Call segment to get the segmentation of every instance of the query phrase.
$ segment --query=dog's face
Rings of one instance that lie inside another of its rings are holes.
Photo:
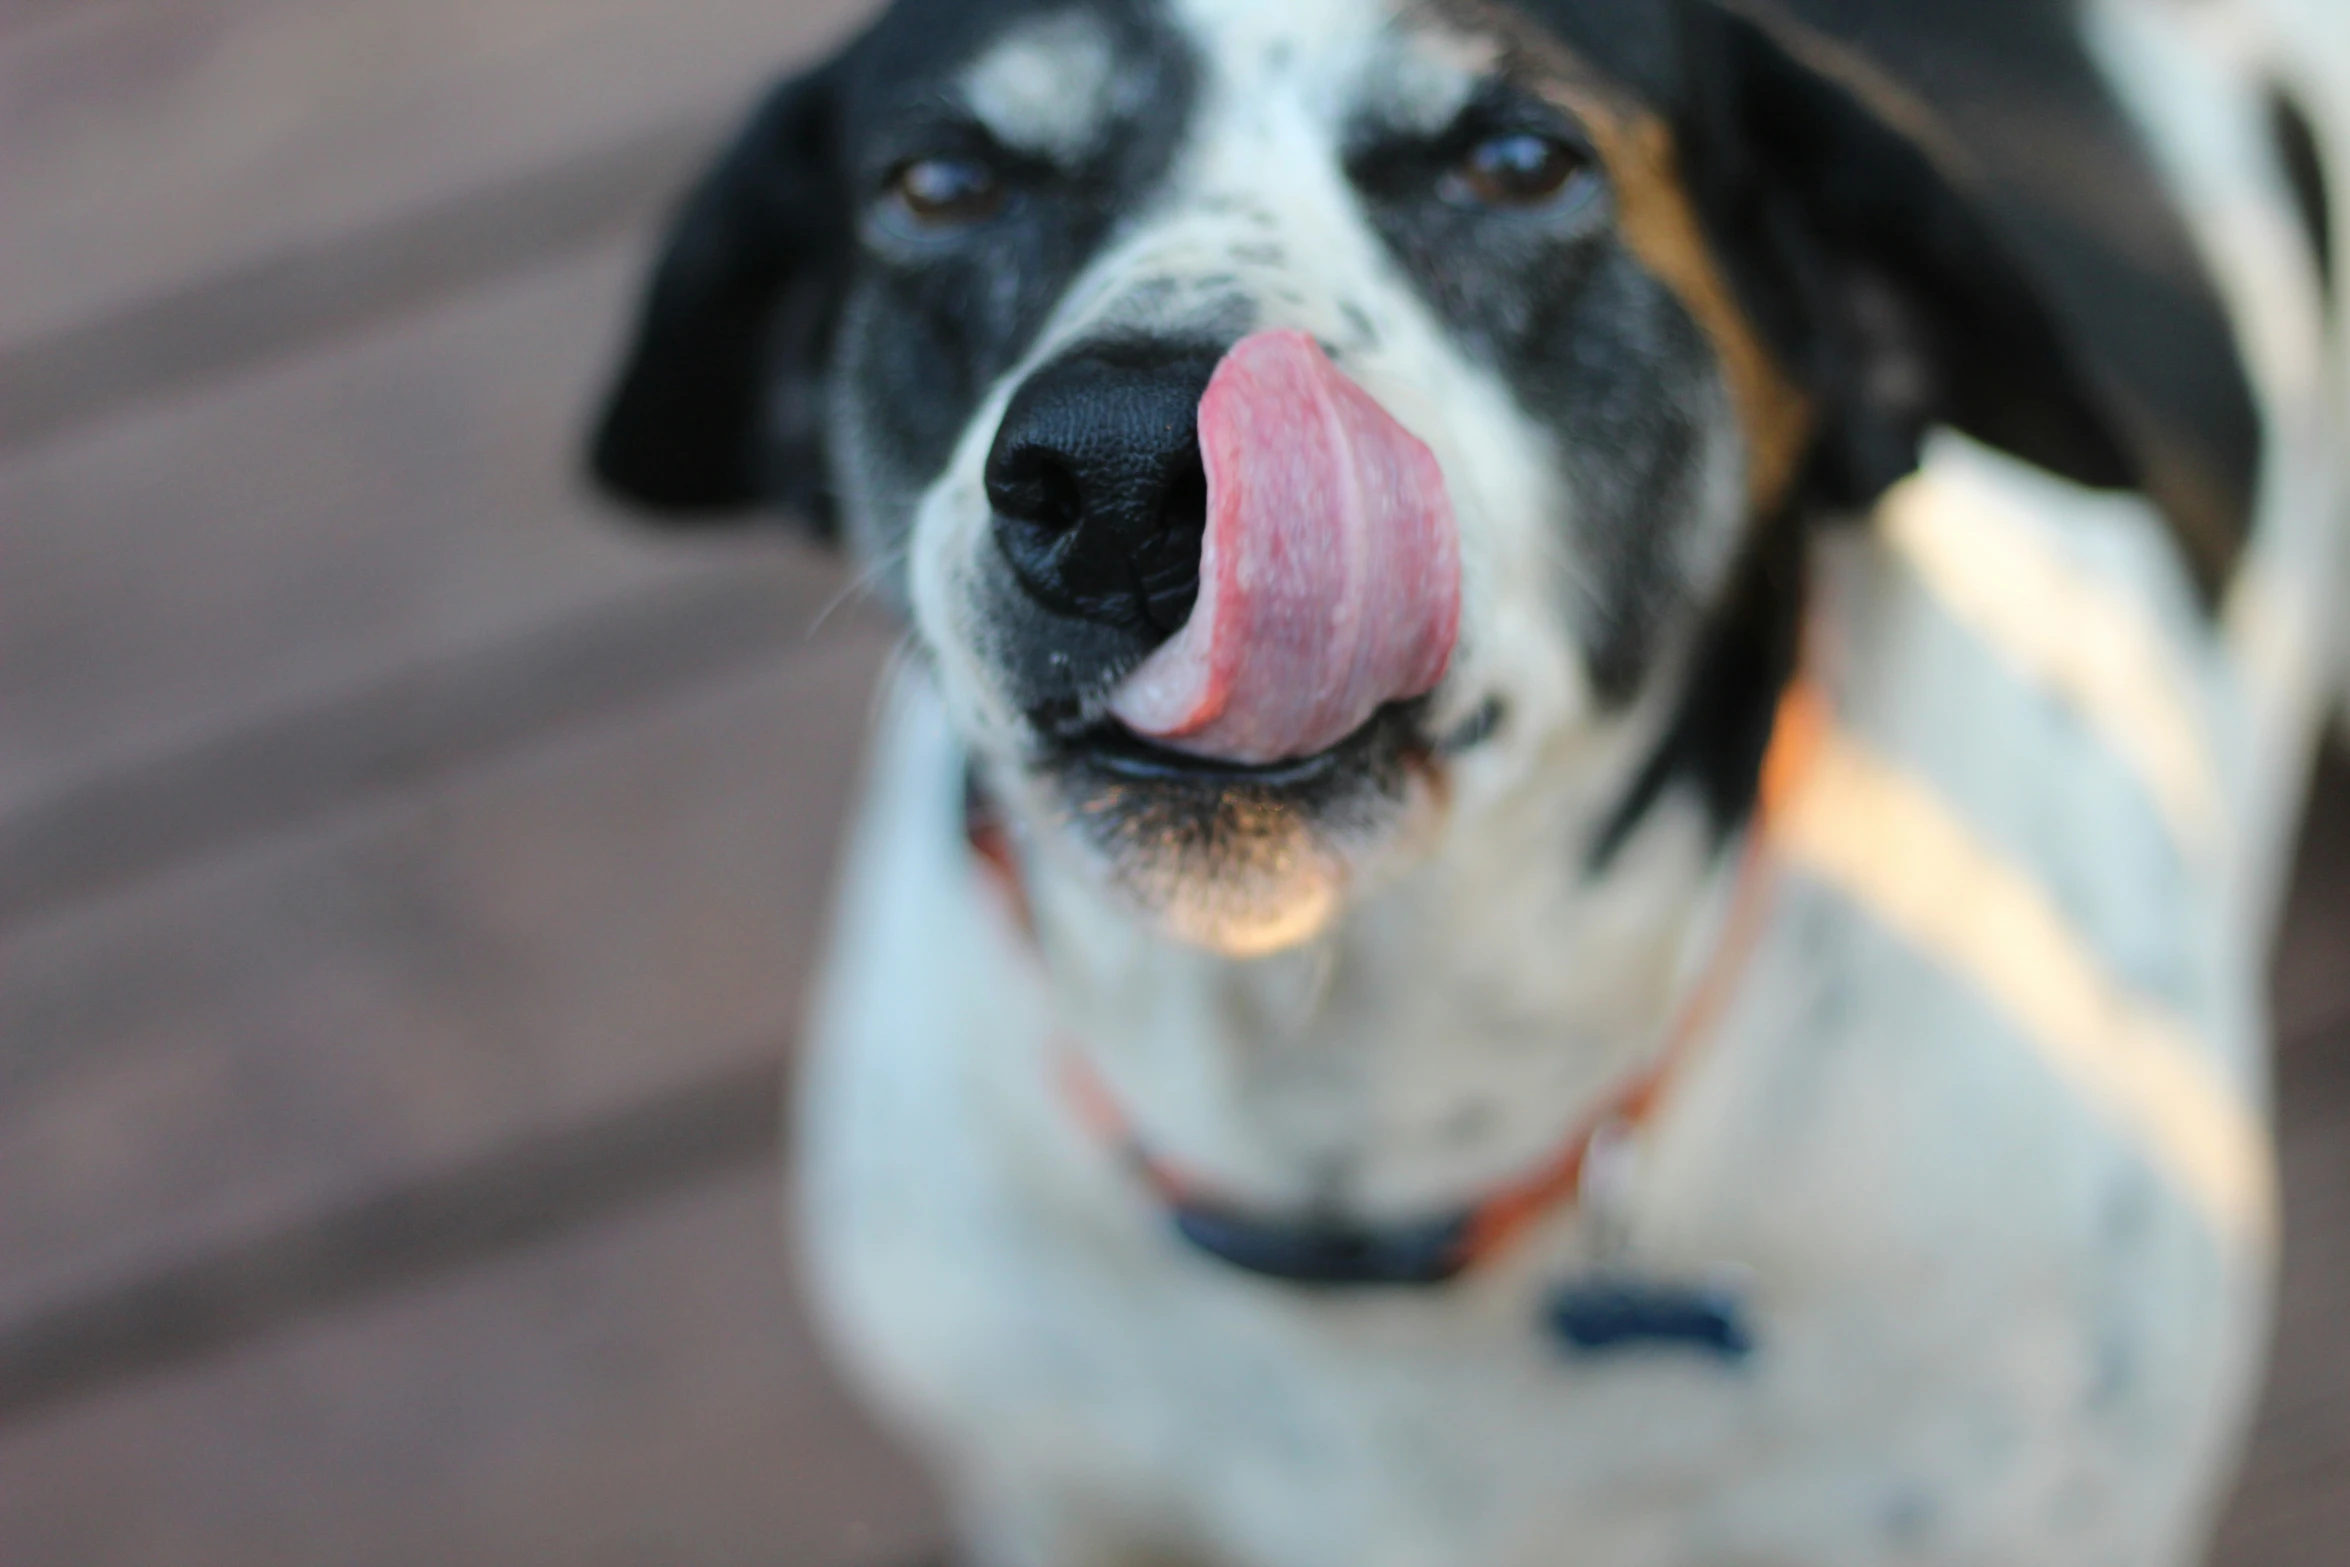
[[[1691,781],[1724,822],[1742,811],[1792,649],[1800,580],[1791,543],[1809,513],[1858,507],[1913,465],[1922,429],[1944,419],[2088,483],[2135,477],[2046,312],[1903,103],[1821,45],[1703,1],[1558,0],[1514,9],[1478,0],[903,0],[840,58],[777,92],[685,210],[598,446],[599,470],[626,494],[685,511],[776,500],[842,525],[878,582],[905,607],[958,723],[995,786],[1040,828],[1177,933],[1238,953],[1292,942],[1427,839],[1428,824],[1581,767],[1607,769],[1622,798],[1589,823],[1596,853],[1668,784]]]

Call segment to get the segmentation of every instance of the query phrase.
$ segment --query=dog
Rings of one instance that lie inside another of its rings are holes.
[[[2259,1377],[2275,1242],[2260,983],[2300,786],[2337,682],[2344,344],[2336,183],[2350,112],[2350,21],[2314,0],[900,0],[842,51],[769,95],[676,216],[591,449],[612,492],[681,523],[777,511],[844,545],[906,627],[846,865],[797,1117],[798,1211],[823,1320],[878,1408],[937,1467],[969,1561],[989,1567],[1715,1567],[2192,1562],[2206,1543]]]

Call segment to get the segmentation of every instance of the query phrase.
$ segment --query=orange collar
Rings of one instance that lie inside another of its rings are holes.
[[[1209,1195],[1204,1185],[1147,1150],[1090,1060],[1072,1044],[1061,1052],[1062,1083],[1079,1118],[1131,1168],[1168,1211],[1180,1235],[1238,1268],[1296,1282],[1331,1285],[1430,1284],[1448,1280],[1495,1257],[1556,1208],[1581,1199],[1589,1154],[1602,1133],[1634,1131],[1651,1120],[1698,1043],[1710,1035],[1760,939],[1770,898],[1770,825],[1800,782],[1827,728],[1826,702],[1812,685],[1799,679],[1782,697],[1762,771],[1754,825],[1744,844],[1722,933],[1701,975],[1677,1009],[1654,1058],[1577,1123],[1559,1149],[1534,1170],[1454,1212],[1419,1221],[1373,1226],[1341,1221],[1268,1221],[1249,1217],[1240,1206]],[[1015,850],[999,816],[975,787],[967,803],[966,829],[972,851],[1002,892],[1021,931],[1035,940],[1033,915]]]

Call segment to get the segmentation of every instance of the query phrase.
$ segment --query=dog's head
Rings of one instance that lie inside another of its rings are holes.
[[[1175,931],[1231,951],[1265,950],[1317,928],[1348,889],[1407,859],[1432,823],[1581,767],[1610,793],[1588,824],[1597,855],[1669,784],[1688,779],[1723,822],[1744,809],[1796,633],[1801,521],[1862,506],[1915,465],[1922,432],[1941,421],[2084,483],[2138,483],[2141,464],[2054,318],[1921,109],[1820,38],[1725,0],[902,0],[837,58],[776,90],[686,204],[594,448],[598,473],[626,497],[683,515],[777,503],[847,537],[909,618],[972,751],[1015,806]]]

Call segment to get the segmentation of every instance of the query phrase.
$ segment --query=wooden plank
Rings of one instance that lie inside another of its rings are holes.
[[[191,862],[114,897],[77,903],[9,931],[0,1020],[0,1324],[27,1320],[493,1151],[511,1140],[593,1121],[698,1082],[774,1062],[797,1026],[838,825],[861,752],[870,683],[892,634],[851,617],[810,648],[666,703],[626,710],[232,853]]]
[[[2279,1120],[2286,1198],[2285,1260],[2272,1362],[2247,1468],[2213,1556],[2215,1567],[2333,1567],[2350,1535],[2350,1355],[2344,1354],[2342,1328],[2350,1319],[2350,1026],[2297,1039],[2280,1055]]]
[[[40,1304],[30,1315],[0,1324],[0,1426],[124,1381],[199,1360],[386,1292],[493,1259],[508,1249],[591,1224],[699,1179],[772,1158],[780,1140],[781,1062],[759,1061],[640,1100],[595,1121],[509,1137],[480,1155],[294,1218],[278,1229],[237,1237],[187,1257],[162,1259],[140,1274]]]
[[[100,771],[0,818],[0,927],[80,897],[101,895],[195,855],[226,852],[240,842],[301,825],[317,815],[436,775],[483,753],[504,748],[803,645],[818,613],[807,590],[833,578],[774,568],[774,562],[742,562],[672,585],[353,686],[318,704],[228,725],[162,754]]]
[[[13,1567],[318,1567],[479,1567],[758,1563],[782,1567],[907,1567],[939,1537],[936,1506],[907,1463],[876,1436],[833,1384],[795,1303],[779,1246],[780,1181],[763,1163],[481,1267],[251,1345],[213,1362],[132,1384],[0,1431],[0,1558]]]
[[[0,34],[53,20],[73,6],[90,4],[90,0],[0,0]]]
[[[2306,812],[2288,909],[2273,968],[2272,999],[2278,1034],[2285,1039],[2350,1023],[2350,758],[2337,748],[2328,748],[2317,770]]]
[[[0,514],[8,517],[9,573],[0,637],[0,818],[221,734],[332,705],[395,675],[642,598],[759,569],[774,584],[778,618],[805,625],[840,587],[836,565],[755,537],[708,535],[690,545],[629,526],[588,502],[575,469],[579,429],[636,276],[633,255],[609,246],[602,251],[20,456],[0,471]]]
[[[715,117],[697,116],[682,124],[631,135],[513,178],[465,190],[343,233],[173,285],[164,292],[33,340],[0,349],[0,455],[17,450],[221,375],[236,373],[593,246],[614,235],[654,231],[663,211],[723,133]]]
[[[633,0],[158,0],[151,4],[75,6],[0,34],[0,191],[7,192],[9,222],[0,225],[0,345],[44,338],[206,275],[300,249],[346,231],[678,122],[729,114],[771,73],[830,44],[870,8],[866,0],[699,0],[691,9]]]
[[[2276,1103],[2286,1222],[2283,1271],[2271,1365],[2245,1476],[2221,1531],[2214,1567],[2331,1567],[2350,1533],[2350,1355],[2343,1352],[2342,1325],[2350,1320],[2350,961],[2350,768],[2337,751],[2322,760],[2309,805],[2272,991],[2278,1024]]]

